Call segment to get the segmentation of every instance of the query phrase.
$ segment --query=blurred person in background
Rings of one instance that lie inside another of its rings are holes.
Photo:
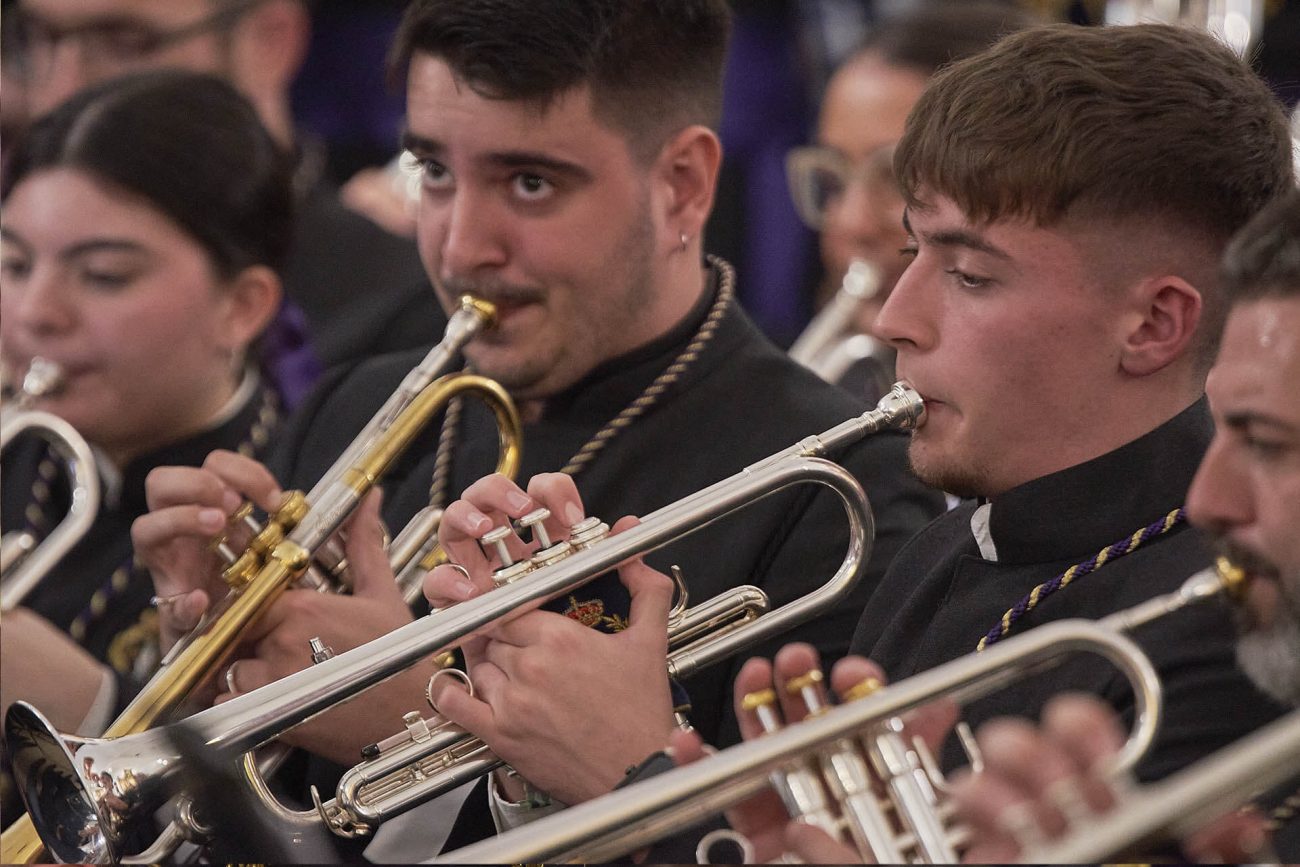
[[[902,251],[908,242],[903,223],[904,201],[893,174],[893,148],[902,135],[906,118],[932,75],[944,65],[979,52],[1002,36],[1033,23],[1033,19],[1015,6],[993,0],[960,3],[932,0],[911,6],[879,22],[856,51],[832,76],[820,109],[815,144],[791,150],[786,160],[790,193],[803,222],[818,231],[823,278],[815,303],[821,309],[841,286],[853,260],[864,260],[879,276],[875,295],[858,303],[856,313],[833,343],[809,360],[813,370],[873,402],[893,384],[893,351],[882,341],[865,341],[845,354],[835,355],[841,341],[855,334],[871,335],[873,321],[908,262]]]
[[[55,363],[62,371],[61,385],[32,404],[69,422],[91,446],[101,481],[99,507],[90,530],[3,621],[3,707],[20,698],[38,704],[61,729],[95,735],[130,698],[156,661],[157,616],[150,604],[153,583],[134,560],[130,523],[146,510],[144,478],[155,465],[199,465],[215,447],[262,455],[278,425],[282,404],[276,379],[264,371],[257,341],[279,307],[282,293],[279,272],[292,237],[291,166],[246,101],[226,83],[209,75],[169,71],[139,74],[88,88],[34,124],[13,150],[2,181],[4,223],[0,233],[0,344],[5,367],[20,379],[36,358]],[[69,483],[43,437],[23,433],[3,453],[3,528],[46,537],[69,507]]]
[[[10,29],[9,50],[26,92],[28,120],[46,112],[87,85],[132,71],[165,67],[181,68],[223,76],[247,98],[280,147],[295,158],[294,186],[300,215],[284,274],[286,297],[292,302],[278,317],[276,341],[300,342],[304,326],[316,357],[325,366],[433,342],[440,333],[441,314],[421,269],[414,244],[393,235],[343,205],[325,175],[322,147],[297,133],[290,106],[289,89],[303,61],[310,36],[310,17],[302,0],[18,0],[5,25]],[[305,365],[295,398],[319,370]]]

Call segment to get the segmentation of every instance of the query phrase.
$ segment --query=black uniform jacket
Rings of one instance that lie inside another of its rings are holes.
[[[137,653],[156,638],[156,626],[151,616],[141,619],[154,592],[147,570],[134,568],[130,530],[133,520],[146,512],[145,479],[153,468],[163,466],[199,466],[212,450],[241,448],[257,454],[266,445],[278,422],[278,398],[264,386],[232,417],[214,429],[138,457],[122,470],[120,490],[104,489],[96,519],[89,533],[60,561],[25,600],[24,605],[72,635],[96,658],[110,664],[119,675],[118,705],[121,709],[135,692],[129,676]],[[69,491],[61,466],[49,484],[48,496],[39,496],[38,473],[47,451],[44,440],[26,434],[3,456],[3,527],[6,532],[23,527],[32,517],[40,525],[50,529],[67,510]]]
[[[1180,507],[1214,429],[1203,399],[1148,434],[1099,458],[1024,484],[992,500],[990,524],[998,561],[984,560],[971,531],[971,516],[979,504],[971,501],[940,517],[906,546],[867,605],[853,639],[853,650],[879,662],[894,681],[973,652],[979,640],[1007,611],[1034,588]],[[1164,686],[1164,719],[1155,747],[1138,768],[1140,778],[1160,778],[1271,720],[1282,710],[1256,690],[1235,665],[1232,613],[1226,604],[1210,602],[1169,615],[1137,630],[1133,636],[1154,662]],[[1054,593],[1016,625],[1011,636],[1044,622],[1066,618],[1097,619],[1178,587],[1188,576],[1210,564],[1210,552],[1200,532],[1184,524]],[[1130,719],[1133,699],[1125,677],[1095,655],[1080,655],[1046,672],[1019,678],[1010,686],[964,707],[964,719],[975,725],[997,715],[1036,715],[1048,698],[1070,689],[1105,698]],[[960,760],[950,739],[946,765]]]
[[[623,515],[645,515],[796,442],[862,412],[866,408],[845,393],[816,379],[770,344],[733,301],[712,341],[644,415],[618,434],[575,479],[588,513],[612,522]],[[846,550],[846,523],[838,500],[819,486],[800,485],[765,499],[647,557],[658,570],[680,564],[695,603],[728,588],[749,582],[761,586],[778,606],[820,585],[836,569]],[[672,362],[694,335],[713,299],[708,293],[678,327],[652,343],[600,366],[572,388],[548,400],[543,417],[525,426],[521,483],[536,473],[556,471]],[[860,609],[900,546],[943,508],[939,494],[921,485],[906,468],[906,435],[886,434],[857,443],[838,458],[862,481],[875,508],[877,536],[867,576],[847,600],[791,636],[814,642],[828,659],[844,654]],[[295,486],[310,486],[420,358],[414,352],[373,361],[327,380],[316,399],[306,404],[282,443],[277,475]],[[410,451],[385,483],[385,519],[396,532],[415,510],[427,504],[438,431],[432,429]],[[737,740],[729,688],[740,659],[705,671],[686,683],[692,704],[691,719],[709,741],[726,742]],[[460,431],[450,495],[493,470],[498,439],[487,410],[470,401]],[[605,618],[627,616],[628,598],[612,573],[551,604],[552,609],[600,610]]]

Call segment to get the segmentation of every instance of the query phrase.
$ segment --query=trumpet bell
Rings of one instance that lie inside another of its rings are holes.
[[[51,856],[62,863],[115,863],[123,856],[122,846],[132,826],[142,815],[140,804],[157,804],[157,795],[168,772],[177,766],[178,757],[164,730],[127,739],[96,739],[61,735],[42,714],[26,702],[16,702],[6,716],[6,738],[14,771],[30,816]]]

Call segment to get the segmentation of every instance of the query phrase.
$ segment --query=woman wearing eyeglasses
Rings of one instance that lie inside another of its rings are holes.
[[[101,503],[91,530],[26,597],[24,607],[4,614],[2,665],[3,705],[20,698],[36,703],[62,729],[95,734],[131,696],[133,679],[148,672],[156,626],[148,573],[135,567],[130,536],[132,519],[146,510],[144,480],[154,466],[201,463],[213,448],[262,453],[280,418],[280,396],[261,366],[257,342],[281,303],[280,267],[292,233],[292,193],[288,165],[248,103],[223,81],[189,72],[140,74],[86,90],[34,125],[15,148],[4,173],[0,263],[0,351],[6,368],[20,380],[38,358],[59,367],[58,385],[33,405],[67,420],[92,446],[101,480]],[[26,435],[4,450],[1,483],[4,529],[47,534],[67,508],[68,483],[43,440]]]
[[[848,321],[830,335],[831,342],[810,346],[803,340],[792,350],[796,357],[824,376],[873,401],[886,392],[894,379],[892,349],[869,337],[874,317],[908,262],[901,252],[909,238],[903,224],[904,203],[893,175],[892,154],[907,116],[933,74],[942,65],[980,51],[1001,36],[1031,23],[1027,16],[1011,5],[990,1],[965,3],[926,3],[880,23],[832,78],[824,96],[817,127],[817,144],[793,150],[787,157],[787,175],[796,208],[804,222],[819,233],[824,279],[817,302],[821,308],[844,286],[858,297]],[[862,298],[857,291],[862,281],[869,283]],[[850,264],[864,262],[850,276]]]

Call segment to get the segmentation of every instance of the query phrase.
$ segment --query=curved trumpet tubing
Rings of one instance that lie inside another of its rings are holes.
[[[496,382],[469,374],[435,378],[453,362],[469,339],[494,322],[495,309],[488,303],[464,295],[460,307],[450,318],[443,338],[410,373],[307,495],[292,491],[274,516],[240,556],[218,546],[231,562],[222,575],[233,590],[207,613],[202,623],[173,648],[155,675],[105,733],[106,738],[141,732],[177,711],[200,685],[210,680],[232,652],[249,624],[255,621],[289,586],[313,571],[312,556],[321,550],[395,458],[450,399],[467,389],[483,394],[502,423],[502,466],[508,469],[519,465],[520,424],[511,399]],[[7,828],[1,841],[5,862],[28,862],[39,853],[39,841],[29,819],[23,817]],[[52,376],[47,368],[33,364],[23,388],[49,390]]]
[[[1097,621],[1067,620],[1044,624],[979,653],[962,657],[847,704],[659,776],[654,777],[489,840],[451,852],[434,861],[444,863],[598,862],[611,860],[712,816],[768,788],[773,774],[783,774],[804,757],[822,755],[837,743],[855,738],[865,741],[865,751],[871,753],[874,738],[890,734],[899,716],[942,697],[961,703],[978,698],[1080,651],[1104,657],[1126,675],[1134,687],[1135,718],[1130,737],[1112,764],[1115,773],[1129,771],[1147,750],[1160,724],[1161,688],[1157,673],[1141,649],[1123,633],[1151,620],[1229,589],[1231,578],[1209,568],[1190,577],[1179,590]],[[935,825],[938,817],[926,812],[914,825]],[[894,804],[901,811],[915,809],[900,800]]]
[[[880,272],[875,266],[861,259],[855,259],[850,264],[839,289],[827,304],[812,320],[790,348],[790,357],[829,382],[837,382],[855,362],[881,354],[886,348],[882,342],[872,336],[856,332],[853,325],[864,303],[876,296],[880,289]]]
[[[709,645],[708,654],[724,654],[783,631],[812,597],[832,593],[855,579],[865,564],[864,542],[870,529],[870,513],[860,485],[845,469],[816,456],[884,428],[907,429],[919,424],[924,414],[923,402],[915,392],[901,383],[872,411],[845,422],[643,518],[637,526],[494,591],[427,616],[376,639],[267,686],[190,716],[184,724],[204,740],[208,749],[232,760],[433,654],[449,649],[477,630],[534,602],[542,602],[569,592],[631,557],[649,552],[750,503],[796,483],[815,482],[833,489],[845,504],[852,540],[837,573],[819,590],[757,621],[750,635],[724,634]],[[55,857],[76,862],[118,858],[128,829],[163,803],[167,782],[176,776],[180,764],[166,728],[115,739],[81,739],[62,736],[32,707],[19,703],[9,711],[6,728],[19,789],[32,805],[32,819]],[[272,560],[278,572],[300,567],[306,555],[299,543],[285,542]]]
[[[6,535],[0,546],[0,581],[0,611],[8,611],[19,605],[25,597],[91,528],[99,507],[100,483],[93,453],[84,438],[66,421],[50,413],[37,410],[16,410],[0,421],[0,452],[15,438],[24,432],[34,432],[46,440],[62,462],[72,491],[71,503],[64,517],[51,533],[42,541],[23,531],[15,531]]]

